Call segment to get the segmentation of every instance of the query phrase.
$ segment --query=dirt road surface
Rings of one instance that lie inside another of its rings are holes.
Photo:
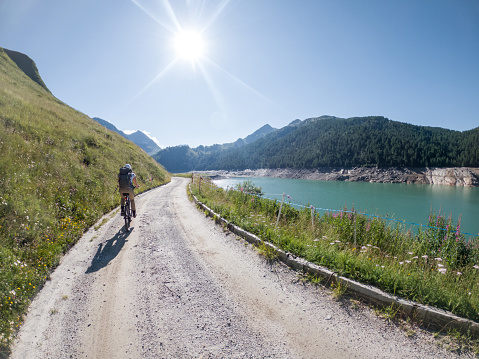
[[[355,309],[334,300],[328,290],[301,282],[298,274],[278,263],[269,264],[248,244],[217,226],[187,199],[186,190],[187,179],[173,178],[171,183],[136,197],[138,216],[133,222],[133,230],[126,234],[121,231],[122,223],[118,209],[103,218],[109,220],[97,230],[91,228],[66,256],[32,304],[13,349],[12,358],[445,358],[456,357],[435,344],[424,335],[408,337],[404,331],[376,316],[367,309]]]

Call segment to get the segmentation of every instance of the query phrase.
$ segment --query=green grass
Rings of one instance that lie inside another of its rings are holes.
[[[140,148],[53,97],[48,91],[25,75],[0,47],[0,266],[0,356],[7,354],[15,331],[22,323],[24,314],[31,300],[48,278],[64,253],[75,244],[85,230],[95,223],[105,213],[119,205],[119,196],[116,190],[118,168],[127,163],[132,164],[142,191],[170,181],[170,175]]]
[[[339,212],[314,215],[312,227],[311,212],[309,208],[298,210],[287,204],[283,204],[279,226],[275,228],[280,204],[274,201],[250,195],[240,191],[226,191],[216,187],[211,182],[202,181],[200,190],[196,181],[191,190],[199,199],[224,218],[286,251],[334,271],[343,276],[365,283],[373,285],[387,292],[400,297],[447,310],[462,317],[479,321],[479,238],[471,238],[468,243],[460,232],[460,223],[455,225],[450,218],[445,218],[439,214],[431,214],[429,224],[442,230],[430,228],[414,235],[401,226],[391,227],[381,220],[376,218],[372,219],[352,212]]]

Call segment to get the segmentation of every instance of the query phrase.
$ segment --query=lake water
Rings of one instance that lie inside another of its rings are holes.
[[[264,197],[281,200],[283,193],[290,196],[289,200],[286,196],[284,200],[294,205],[312,205],[316,208],[339,210],[345,207],[349,210],[353,207],[358,212],[405,221],[410,223],[427,225],[429,214],[431,210],[437,214],[440,212],[448,218],[451,213],[454,223],[461,215],[461,232],[475,235],[479,235],[479,188],[432,185],[406,184],[395,184],[360,182],[283,179],[263,177],[257,177],[247,178],[243,177],[217,180],[213,182],[222,188],[233,187],[249,179],[265,193]],[[415,231],[419,227],[409,224],[405,224]],[[320,214],[325,212],[319,209]]]

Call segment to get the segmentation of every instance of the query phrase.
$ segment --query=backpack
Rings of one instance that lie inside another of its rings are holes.
[[[127,188],[131,187],[131,178],[132,170],[126,167],[124,167],[120,168],[118,179],[119,177],[119,184],[120,188]]]

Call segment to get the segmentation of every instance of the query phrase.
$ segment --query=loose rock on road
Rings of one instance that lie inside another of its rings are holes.
[[[13,349],[12,358],[406,358],[449,358],[455,355],[438,347],[426,336],[408,337],[404,331],[372,314],[368,309],[355,309],[334,300],[326,289],[300,282],[298,274],[278,263],[270,264],[241,239],[217,226],[189,201],[186,194],[187,179],[173,178],[171,183],[136,197],[138,217],[132,223],[133,230],[129,233],[122,233],[122,219],[117,210],[105,216],[109,220],[97,230],[91,228],[67,255],[33,302]]]

